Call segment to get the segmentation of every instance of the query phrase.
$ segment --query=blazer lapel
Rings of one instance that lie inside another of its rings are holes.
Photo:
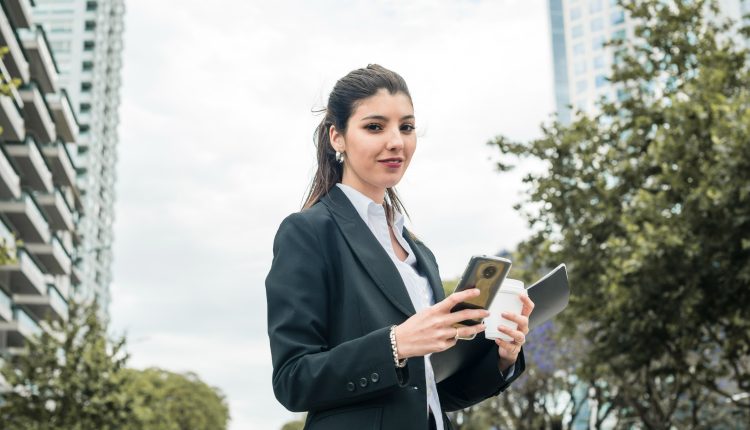
[[[412,234],[405,229],[404,237],[414,253],[417,260],[420,273],[427,277],[432,288],[435,301],[437,303],[445,298],[445,294],[442,286],[442,282],[439,276],[439,272],[437,267],[421,248],[422,245],[417,243],[413,238]]]
[[[321,202],[327,206],[343,235],[353,252],[360,261],[365,270],[395,307],[408,316],[414,315],[415,310],[402,279],[390,257],[377,240],[344,193],[337,186],[333,186],[329,192],[321,198]]]

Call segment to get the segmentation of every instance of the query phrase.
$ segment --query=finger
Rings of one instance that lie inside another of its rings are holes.
[[[494,340],[497,346],[506,352],[509,356],[513,357],[517,356],[517,354],[520,349],[518,346],[510,342],[498,338]]]
[[[441,312],[449,312],[456,305],[460,303],[468,300],[474,297],[479,296],[480,292],[476,287],[469,289],[454,293],[449,296],[445,299],[439,303],[433,306],[433,308]]]
[[[524,345],[526,338],[524,333],[518,330],[514,330],[506,326],[500,325],[497,330],[504,333],[513,338],[513,344],[518,345]]]
[[[535,305],[531,299],[526,295],[521,295],[519,296],[523,304],[522,314],[528,317],[534,309]]]
[[[504,312],[500,314],[504,318],[510,321],[512,321],[518,324],[520,330],[520,327],[528,326],[529,321],[527,316],[521,315],[514,313],[506,313]]]
[[[485,324],[481,323],[476,325],[470,326],[460,326],[458,329],[458,338],[473,338],[477,334],[484,331],[486,328]]]
[[[445,317],[448,324],[453,324],[458,323],[462,321],[471,319],[475,320],[479,320],[487,317],[490,315],[489,311],[482,309],[466,309],[451,313]]]

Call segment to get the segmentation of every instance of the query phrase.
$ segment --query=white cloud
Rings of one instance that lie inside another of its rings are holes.
[[[264,280],[270,261],[273,235],[282,217],[298,209],[313,168],[312,132],[319,119],[310,110],[323,104],[334,82],[349,71],[375,61],[401,73],[410,85],[420,130],[417,154],[400,188],[416,231],[436,253],[444,278],[458,275],[470,255],[511,248],[528,233],[525,224],[512,209],[521,188],[519,174],[500,175],[494,171],[495,152],[483,144],[499,132],[518,139],[532,138],[553,107],[546,2],[444,0],[403,2],[395,0],[246,2],[222,0],[151,1],[130,0],[127,13],[123,103],[121,113],[113,302],[111,311],[115,330],[128,332],[135,367],[156,366],[178,371],[195,370],[204,380],[223,389],[232,404],[233,430],[278,428],[294,416],[276,402],[271,391],[271,369],[266,330]]]

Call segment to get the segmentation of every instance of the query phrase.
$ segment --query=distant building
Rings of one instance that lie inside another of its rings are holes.
[[[79,141],[79,124],[69,97],[60,85],[59,68],[51,52],[49,40],[43,28],[34,24],[29,0],[3,0],[0,5],[0,47],[4,47],[5,54],[0,62],[0,75],[5,83],[18,79],[19,86],[11,85],[0,98],[0,240],[10,251],[11,262],[0,265],[0,353],[11,353],[24,346],[26,340],[44,330],[46,318],[65,321],[68,316],[68,300],[82,280],[74,266],[73,258],[82,241],[76,227],[83,213],[83,205],[77,179],[75,156]]]
[[[77,267],[80,271],[81,283],[76,295],[84,299],[96,299],[106,314],[110,301],[110,285],[112,281],[112,253],[115,189],[119,115],[123,37],[124,0],[34,0],[33,19],[44,27],[60,71],[59,85],[67,91],[80,124],[81,133],[76,152],[77,180],[81,193],[84,210],[76,228],[82,240],[77,255]]]
[[[613,50],[602,45],[607,41],[617,39],[628,39],[634,37],[634,23],[617,4],[617,0],[548,0],[550,23],[556,108],[560,122],[569,123],[571,114],[569,106],[589,112],[593,111],[596,101],[602,97],[614,98],[619,96],[607,79],[610,73],[614,57]],[[719,0],[721,14],[741,23],[744,16],[750,13],[750,0]]]

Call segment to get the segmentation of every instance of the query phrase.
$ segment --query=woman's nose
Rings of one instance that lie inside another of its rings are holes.
[[[389,134],[387,145],[387,149],[398,149],[402,148],[404,144],[402,135],[400,129],[397,128]]]

